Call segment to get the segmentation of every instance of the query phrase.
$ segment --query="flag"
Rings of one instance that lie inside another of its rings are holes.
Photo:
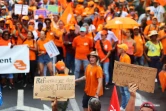
[[[61,19],[64,23],[66,25],[73,21],[75,21],[76,24],[76,21],[73,13],[72,6],[70,3],[65,10],[60,18],[60,21]]]
[[[114,86],[113,91],[111,98],[110,103],[109,111],[120,111],[120,107],[117,93],[116,86]]]
[[[3,102],[2,94],[1,85],[0,86],[0,106],[2,106]]]
[[[166,6],[166,0],[157,0],[160,5],[165,6]]]

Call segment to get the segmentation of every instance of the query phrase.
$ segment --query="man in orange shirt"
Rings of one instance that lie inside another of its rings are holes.
[[[159,39],[161,42],[163,46],[164,57],[163,61],[165,65],[166,61],[166,25],[165,25],[163,30],[159,31]]]
[[[90,98],[94,97],[98,98],[103,95],[103,91],[102,84],[103,75],[102,68],[98,65],[97,64],[97,60],[98,62],[99,58],[95,51],[92,51],[87,57],[89,61],[89,64],[86,69],[85,74],[84,76],[78,79],[76,79],[76,83],[77,82],[85,80],[85,90],[84,88],[85,95],[84,93],[82,104],[83,102],[83,107],[84,111],[88,111],[88,102],[90,99]]]
[[[134,61],[138,63],[140,65],[144,65],[144,59],[143,55],[145,42],[144,36],[140,33],[139,32],[139,27],[135,26],[134,28],[133,26],[134,35],[134,39],[136,43],[136,52],[134,54]]]
[[[120,54],[120,62],[122,62],[126,63],[131,64],[131,60],[129,56],[129,55],[126,54],[127,49],[128,51],[128,46],[125,44],[120,44],[116,46],[120,49],[118,50]],[[124,110],[125,109],[130,98],[130,94],[128,88],[126,87],[120,87],[120,91],[122,98],[121,106],[120,110]]]
[[[89,54],[93,47],[93,43],[91,39],[90,38],[86,36],[86,29],[85,27],[81,27],[80,30],[80,36],[75,37],[73,41],[72,45],[75,49],[76,50],[75,55],[75,69],[74,73],[77,79],[79,76],[80,69],[82,62],[84,66],[84,71],[86,68],[86,67],[88,64],[89,63],[87,59],[87,55]]]

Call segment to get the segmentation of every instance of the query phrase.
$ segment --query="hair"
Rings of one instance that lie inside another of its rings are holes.
[[[4,38],[5,33],[7,32],[10,39],[10,32],[8,30],[4,30],[2,34],[2,38]]]
[[[33,32],[31,31],[27,31],[31,33],[32,37],[33,40],[35,38]]]
[[[89,27],[93,22],[91,18],[90,19],[89,17],[88,21]]]
[[[57,68],[57,73],[60,74],[64,74],[65,73],[64,70],[58,70]]]

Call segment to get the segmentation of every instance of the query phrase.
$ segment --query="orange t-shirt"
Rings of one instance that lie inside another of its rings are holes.
[[[158,26],[154,27],[153,25],[149,25],[145,27],[144,31],[144,35],[148,35],[150,31],[154,30],[158,31],[159,27],[158,29]]]
[[[164,55],[166,55],[166,38],[165,38],[161,40],[161,42],[163,46]],[[163,38],[161,37],[166,36],[166,32],[164,30],[160,30],[162,31],[159,31],[159,38]]]
[[[83,60],[87,59],[87,55],[89,54],[91,50],[89,50],[93,47],[93,43],[91,39],[86,36],[85,37],[77,36],[78,37],[74,38],[72,45],[72,46],[76,48],[75,57],[76,59],[80,59]]]
[[[11,40],[9,39],[10,40],[5,40],[1,38],[0,39],[0,46],[9,46],[11,44]]]
[[[126,54],[122,56],[121,54],[120,58],[120,62],[128,63],[131,64],[131,60],[129,56]]]
[[[100,40],[98,40],[95,45],[95,47],[98,53],[100,60],[104,59],[106,56],[102,50],[100,43]],[[112,46],[110,42],[111,41],[105,40],[103,43],[104,50],[107,51],[107,52],[112,50]],[[108,58],[103,62],[109,62],[109,58]]]
[[[56,31],[56,35],[60,38],[58,39],[57,40],[54,36],[55,39],[54,40],[55,45],[59,47],[63,47],[63,38],[62,40],[63,32],[59,29],[57,29]]]
[[[142,36],[141,38],[141,35],[137,35],[139,36],[134,36],[134,39],[136,43],[136,53],[134,55],[137,57],[141,57],[143,54],[144,48],[145,40]]]
[[[96,94],[97,89],[98,85],[98,80],[99,78],[103,78],[103,72],[101,67],[97,65],[95,66],[93,66],[89,64],[86,69],[85,74],[86,79],[85,88],[84,90],[87,95],[90,96],[95,96]],[[102,87],[98,95],[99,96],[103,95],[103,89]]]
[[[22,43],[28,45],[28,47],[33,48],[35,47],[36,41],[32,39],[30,40],[26,39],[28,40],[26,40]],[[36,56],[35,51],[33,51],[29,49],[29,56],[30,60],[36,60]]]
[[[37,42],[37,46],[39,51],[45,51],[46,54],[46,48],[45,50],[44,44],[50,41],[50,39],[46,38],[43,42],[40,38]]]
[[[96,28],[97,28],[99,24],[103,24],[105,22],[104,19],[101,19],[97,17],[95,19],[94,17],[93,24]]]

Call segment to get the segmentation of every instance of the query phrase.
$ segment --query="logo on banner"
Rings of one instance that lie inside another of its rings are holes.
[[[15,68],[19,70],[25,70],[26,68],[26,64],[21,60],[16,60],[14,63]]]

